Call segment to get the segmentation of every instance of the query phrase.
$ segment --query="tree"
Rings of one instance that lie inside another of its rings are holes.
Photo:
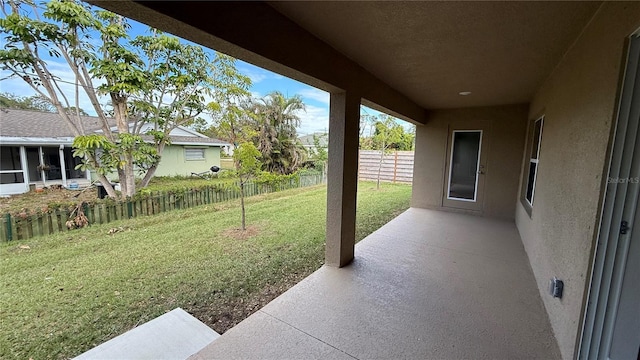
[[[25,96],[23,97],[8,93],[0,93],[0,107],[5,108],[27,110],[33,110],[45,112],[53,112],[56,110],[49,101],[41,96],[37,95],[31,96]]]
[[[261,155],[253,143],[249,141],[241,141],[234,149],[233,158],[237,176],[239,180],[239,188],[241,196],[241,229],[246,231],[246,221],[245,198],[245,189],[247,182],[256,176],[261,166],[260,157]]]
[[[0,50],[0,60],[3,65],[3,70],[7,70],[14,76],[22,78],[37,94],[47,99],[55,108],[75,137],[74,144],[74,154],[84,159],[83,167],[96,170],[97,176],[109,195],[115,197],[116,193],[105,175],[117,168],[123,195],[130,196],[135,192],[133,169],[134,159],[141,160],[151,151],[145,151],[142,139],[133,135],[129,132],[127,101],[131,95],[145,90],[147,82],[141,69],[142,62],[139,57],[118,41],[127,38],[127,25],[122,18],[106,11],[94,11],[77,2],[56,0],[47,3],[43,8],[29,2],[8,1],[10,12],[2,7],[5,18],[0,20],[0,26],[7,35],[5,49]],[[65,94],[61,88],[61,80],[50,71],[48,63],[44,58],[45,54],[58,58],[62,58],[75,78],[74,94]],[[84,128],[79,107],[79,99],[81,91],[89,98],[101,124],[102,134],[87,134]],[[111,101],[111,111],[118,133],[112,133],[109,114],[100,104],[99,95],[108,95]],[[96,49],[88,38],[99,40],[100,46]],[[93,78],[101,79],[105,82],[96,88]],[[75,106],[75,114],[67,110]]]
[[[218,79],[229,86],[219,87],[215,93],[216,102],[209,103],[209,110],[214,122],[213,126],[219,138],[233,144],[234,175],[238,177],[241,203],[241,229],[246,231],[245,185],[255,175],[260,168],[260,153],[251,140],[255,135],[254,125],[255,121],[255,113],[251,111],[249,87],[251,83],[249,78],[233,71],[235,59],[221,54],[219,58],[220,75]]]
[[[7,45],[0,53],[3,69],[24,80],[40,96],[50,102],[74,134],[74,154],[84,159],[83,168],[94,170],[110,197],[117,196],[106,176],[114,172],[118,174],[123,196],[132,196],[137,186],[146,186],[154,174],[164,148],[170,141],[169,134],[175,127],[191,125],[204,110],[214,108],[207,104],[213,86],[226,84],[217,80],[215,72],[218,59],[211,61],[202,48],[181,43],[178,39],[153,30],[149,36],[139,36],[131,40],[127,33],[129,27],[124,18],[106,11],[95,10],[78,2],[57,0],[49,2],[42,8],[26,1],[9,0],[10,12],[3,7],[5,19],[0,19],[0,26],[7,35]],[[75,78],[73,95],[62,91],[61,80],[51,73],[43,54],[63,59]],[[84,129],[81,116],[85,113],[78,106],[81,93],[88,97],[101,124],[102,134],[89,133]],[[136,184],[134,169],[138,169],[143,178],[140,184]],[[101,96],[109,97],[108,107],[100,103]],[[236,71],[225,67],[224,71]]]
[[[314,161],[316,167],[321,167],[323,175],[327,166],[328,156],[328,151],[327,147],[328,141],[328,133],[315,133],[312,135],[313,143],[313,147],[308,148],[308,154],[310,159]]]
[[[379,150],[380,154],[379,165],[377,177],[377,189],[380,189],[380,182],[381,170],[385,153],[387,153],[389,149],[396,148],[404,141],[404,128],[393,120],[392,116],[380,114],[378,117],[372,116],[367,119],[371,121],[374,129],[374,135],[370,137],[361,137],[360,142],[361,148],[366,149]]]
[[[263,170],[283,174],[290,174],[296,171],[304,161],[305,151],[298,139],[296,129],[300,124],[300,118],[297,113],[305,110],[305,105],[299,95],[288,98],[281,93],[276,91],[259,100],[253,104],[253,111],[255,115],[257,133],[253,140],[262,155],[263,161]]]
[[[224,88],[226,83],[216,80],[217,73],[216,64],[220,63],[220,55],[216,55],[216,59],[212,61],[200,46],[183,44],[177,38],[163,34],[156,30],[152,30],[152,36],[137,36],[131,43],[141,51],[142,57],[148,59],[145,71],[152,88],[133,99],[131,109],[133,115],[132,132],[140,135],[147,124],[152,126],[143,133],[152,137],[156,155],[151,162],[144,164],[146,173],[140,183],[140,187],[146,187],[155,173],[165,146],[170,143],[169,133],[178,126],[191,126],[207,108],[207,99],[212,96],[214,87]],[[236,72],[235,67],[224,67],[224,71]]]

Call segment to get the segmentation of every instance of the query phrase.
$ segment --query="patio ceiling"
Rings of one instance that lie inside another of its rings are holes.
[[[271,6],[369,71],[375,76],[407,96],[424,108],[451,108],[522,103],[529,102],[537,88],[549,74],[598,8],[598,2],[352,2],[270,2]],[[471,91],[472,95],[464,97],[458,94],[463,91]]]
[[[600,2],[272,2],[179,2],[142,2],[89,0],[94,4],[268,69],[328,91],[353,90],[361,95],[365,104],[414,122],[423,123],[427,120],[426,109],[486,106],[529,102],[537,88],[542,84],[599,8]],[[459,96],[461,91],[471,91],[471,96]]]

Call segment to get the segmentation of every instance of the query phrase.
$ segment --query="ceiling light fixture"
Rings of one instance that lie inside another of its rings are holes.
[[[469,95],[472,93],[469,91],[463,91],[458,93],[460,94],[458,95],[465,96]]]

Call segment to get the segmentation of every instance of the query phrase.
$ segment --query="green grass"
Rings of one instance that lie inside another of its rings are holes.
[[[326,209],[326,187],[320,187],[297,189],[250,198],[247,205],[248,221],[255,236],[239,239],[228,236],[239,226],[240,213],[237,202],[202,207],[103,225],[23,242],[13,242],[0,246],[0,254],[2,290],[0,296],[0,358],[40,359],[72,357],[151,319],[180,306],[219,332],[226,330],[318,268],[323,263]],[[408,207],[411,188],[406,185],[384,184],[382,190],[376,192],[374,184],[362,182],[358,196],[357,238],[361,239],[387,222]]]

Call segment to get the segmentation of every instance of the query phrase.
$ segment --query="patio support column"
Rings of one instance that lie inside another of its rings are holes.
[[[66,170],[66,166],[64,154],[64,145],[60,145],[59,150],[60,167],[61,169],[62,182],[65,187],[67,186]]]
[[[43,153],[42,147],[38,147],[39,159],[40,165],[45,166]],[[44,168],[42,168],[41,171],[40,171],[43,184],[44,187],[46,187],[46,176]]]
[[[331,93],[330,102],[328,178],[326,240],[325,264],[332,266],[341,267],[350,263],[354,257],[357,178],[358,177],[359,117],[361,98],[352,92],[340,92],[338,93]]]
[[[27,158],[26,150],[25,146],[20,146],[19,150],[20,154],[21,168],[23,173],[23,177],[25,188],[25,192],[29,192],[29,186],[30,182],[28,165]]]

